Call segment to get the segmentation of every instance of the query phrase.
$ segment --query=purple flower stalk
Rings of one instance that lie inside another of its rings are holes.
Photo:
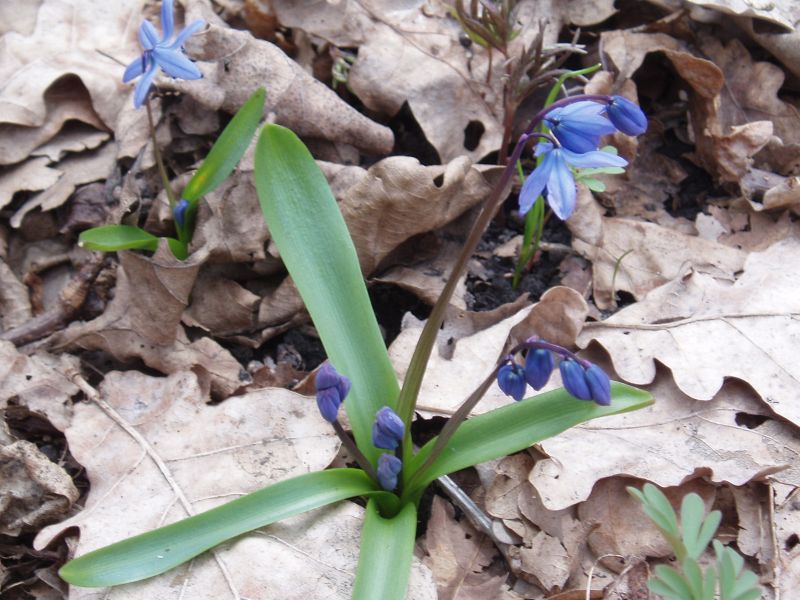
[[[326,362],[320,368],[315,378],[316,388],[316,399],[320,412],[325,420],[331,423],[337,421],[338,410],[341,404],[349,392],[351,385],[350,379],[338,373],[330,363]]]
[[[123,82],[127,83],[140,76],[142,77],[136,85],[134,97],[134,105],[137,109],[144,103],[159,67],[171,77],[189,80],[201,79],[202,74],[197,66],[183,54],[182,47],[186,40],[206,23],[201,18],[191,23],[170,43],[174,30],[173,9],[173,0],[163,0],[161,11],[161,22],[163,33],[160,39],[154,26],[147,20],[143,21],[139,31],[139,42],[144,50],[142,55],[128,65],[123,76]]]

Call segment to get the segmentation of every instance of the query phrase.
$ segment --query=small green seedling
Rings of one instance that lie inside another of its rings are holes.
[[[755,600],[762,596],[757,576],[744,568],[744,560],[737,552],[713,539],[713,545],[717,558],[716,565],[703,570],[698,562],[710,543],[721,521],[721,512],[716,510],[705,516],[705,509],[701,497],[694,493],[687,494],[682,501],[679,524],[675,511],[666,496],[652,484],[647,483],[641,491],[631,487],[627,488],[628,492],[642,502],[645,512],[672,547],[680,569],[658,564],[655,568],[655,575],[648,583],[649,590],[667,600]]]

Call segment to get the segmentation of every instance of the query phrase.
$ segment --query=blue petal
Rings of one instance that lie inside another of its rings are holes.
[[[561,123],[552,127],[551,131],[563,147],[578,153],[583,153],[596,150],[599,145],[599,136],[587,132],[581,127],[574,127],[566,123]]]
[[[172,77],[188,80],[198,79],[202,77],[202,73],[196,65],[178,50],[171,50],[157,47],[153,51],[153,56],[154,60],[166,73]]]
[[[173,12],[173,0],[162,0],[161,15],[161,24],[163,32],[162,42],[168,41],[172,36],[174,27]]]
[[[144,102],[150,90],[157,71],[156,65],[152,63],[137,84],[135,89],[134,100],[134,105],[136,108],[140,108]]]
[[[150,22],[145,20],[139,28],[139,40],[142,47],[146,50],[151,50],[159,43],[157,31]]]
[[[139,56],[127,66],[123,75],[122,83],[127,83],[139,76],[144,72],[146,60],[144,56]]]
[[[552,157],[552,152],[548,152],[542,161],[526,179],[520,192],[519,197],[519,209],[521,214],[525,215],[532,207],[537,198],[541,195],[548,181],[553,165]]]
[[[202,19],[198,19],[189,24],[177,37],[175,41],[170,44],[167,48],[173,50],[177,49],[183,46],[186,40],[205,25],[205,21]]]
[[[568,359],[562,361],[559,366],[563,384],[566,390],[573,396],[581,400],[591,401],[593,398],[586,379],[584,368],[574,360]]]
[[[578,153],[572,152],[566,149],[562,149],[563,157],[566,163],[573,167],[580,168],[620,167],[626,166],[629,162],[622,157],[609,152],[599,151],[594,151],[583,153]]]
[[[547,201],[553,211],[559,219],[564,220],[568,219],[574,210],[576,202],[576,185],[572,174],[562,154],[564,149],[557,149],[550,153],[547,158],[552,157],[553,165],[547,184]]]
[[[378,481],[382,488],[387,491],[393,491],[397,486],[397,477],[402,468],[402,461],[394,455],[384,453],[379,457],[378,462],[377,475]]]
[[[624,97],[618,96],[613,96],[607,107],[607,114],[614,125],[622,132],[628,135],[635,136],[642,134],[647,130],[647,119],[638,105]]]
[[[585,377],[593,400],[598,404],[604,406],[610,405],[611,401],[611,390],[609,376],[598,366],[593,364],[586,370]]]

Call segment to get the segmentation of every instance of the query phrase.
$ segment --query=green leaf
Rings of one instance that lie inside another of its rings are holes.
[[[90,250],[106,252],[135,249],[154,251],[157,249],[159,238],[138,227],[126,225],[107,225],[86,230],[79,235],[79,245]]]
[[[360,469],[333,469],[303,475],[274,484],[210,510],[155,530],[116,543],[88,553],[65,564],[58,573],[66,582],[83,587],[103,587],[136,581],[160,574],[181,564],[226,540],[282,519],[338,501],[356,496],[394,495],[375,490],[373,481]]]
[[[266,92],[264,88],[259,88],[236,113],[213,145],[205,159],[193,176],[182,193],[182,197],[193,204],[201,197],[213,190],[228,177],[248,147],[262,116]]]
[[[388,600],[405,600],[416,534],[417,514],[415,506],[408,502],[397,515],[390,519],[385,519],[379,514],[376,503],[370,499],[367,506],[362,533],[359,562],[352,596],[353,600],[371,600],[375,599]]]
[[[169,247],[175,257],[180,260],[186,260],[188,256],[188,248],[186,244],[177,239],[169,237],[170,238],[166,238]]]
[[[612,404],[606,407],[576,399],[562,389],[538,395],[469,419],[460,426],[435,462],[416,477],[414,488],[404,495],[412,495],[440,476],[489,460],[513,453],[560,433],[573,426],[595,418],[636,410],[652,403],[652,398],[648,393],[615,381],[612,385]],[[421,449],[408,466],[411,472],[420,467],[435,442],[435,437]]]
[[[681,508],[681,528],[683,541],[689,557],[696,559],[702,554],[705,549],[705,543],[700,548],[698,545],[698,537],[703,520],[705,509],[702,499],[695,493],[689,493],[683,497]]]
[[[692,600],[693,597],[689,586],[682,575],[672,568],[664,565],[657,565],[654,570],[656,577],[647,584],[649,588],[656,593],[666,595],[665,592],[671,593],[677,600]]]
[[[604,192],[606,189],[605,183],[600,180],[589,177],[585,178],[581,177],[579,181],[586,185],[591,191],[598,192]]]
[[[691,591],[691,598],[698,600],[704,600],[705,595],[704,588],[704,580],[703,573],[695,560],[689,557],[682,562],[682,567],[684,575],[684,579]]]
[[[371,443],[371,428],[376,412],[385,405],[395,407],[399,390],[396,378],[375,318],[354,247],[343,218],[325,178],[307,149],[293,132],[277,125],[266,124],[256,147],[255,168],[256,186],[262,208],[273,239],[288,270],[306,305],[332,364],[352,381],[352,388],[344,404],[359,448],[374,462],[380,453]]]

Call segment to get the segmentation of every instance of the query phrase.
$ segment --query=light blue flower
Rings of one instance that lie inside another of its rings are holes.
[[[144,51],[142,55],[129,64],[124,72],[123,79],[125,83],[142,76],[135,88],[134,104],[137,109],[144,103],[159,67],[171,77],[189,80],[199,79],[203,76],[198,67],[182,53],[182,47],[186,40],[206,23],[202,19],[196,20],[190,24],[170,43],[174,31],[173,9],[173,0],[164,0],[162,4],[161,19],[163,34],[160,40],[154,26],[148,21],[143,21],[139,31],[139,41]]]
[[[591,101],[579,101],[568,105],[551,110],[544,118],[553,135],[562,147],[577,153],[586,153],[597,149],[601,136],[615,132],[617,127],[605,116],[606,110],[606,105]]]
[[[536,145],[535,156],[544,156],[541,162],[525,181],[519,195],[519,209],[521,214],[526,214],[531,208],[536,199],[546,190],[548,204],[559,219],[566,220],[574,210],[576,202],[576,184],[570,167],[579,168],[623,167],[628,164],[625,159],[611,153],[595,150],[579,154],[562,147],[557,149],[548,141]]]

